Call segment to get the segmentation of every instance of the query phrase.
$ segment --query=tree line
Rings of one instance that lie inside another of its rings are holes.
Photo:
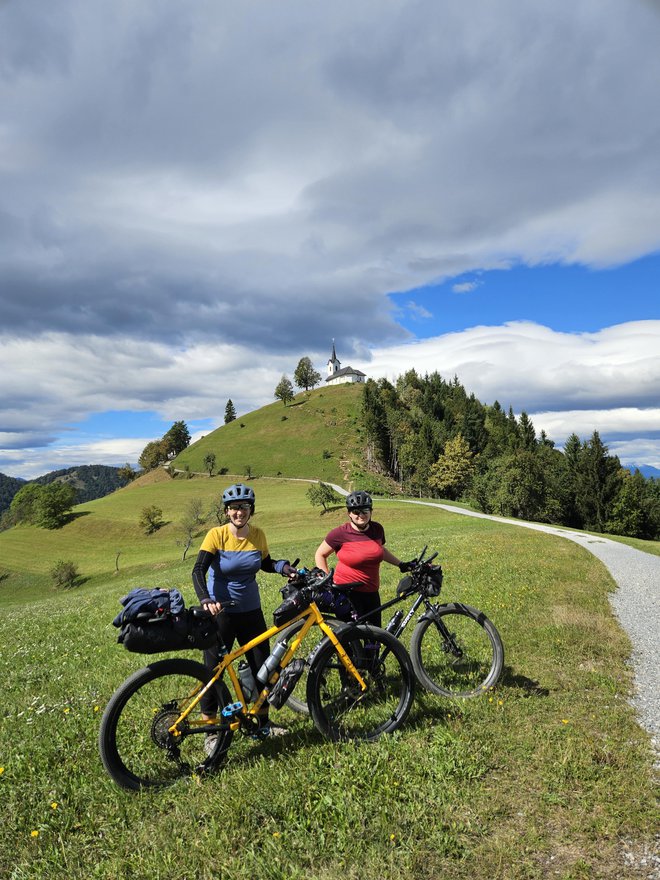
[[[517,418],[510,407],[506,412],[498,401],[486,406],[466,391],[456,376],[448,382],[437,373],[421,377],[413,369],[399,377],[394,384],[385,379],[366,381],[363,393],[362,414],[368,440],[367,459],[372,468],[388,474],[408,493],[471,502],[483,512],[647,539],[660,538],[660,482],[622,467],[618,457],[611,455],[596,430],[587,441],[572,433],[561,452],[543,430],[538,436],[531,419],[524,411]]]

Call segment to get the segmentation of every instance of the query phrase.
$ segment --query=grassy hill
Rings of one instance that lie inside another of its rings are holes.
[[[232,474],[246,474],[249,466],[252,474],[315,479],[343,484],[364,479],[365,440],[360,415],[362,386],[346,384],[302,392],[286,407],[279,401],[243,416],[217,429],[182,452],[172,463],[175,468],[189,467],[192,472],[205,472],[204,458],[210,451],[216,454],[216,471],[225,468]],[[378,482],[384,490],[389,483],[383,479]]]

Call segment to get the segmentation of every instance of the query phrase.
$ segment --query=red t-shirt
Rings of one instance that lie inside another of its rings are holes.
[[[359,582],[365,585],[355,589],[361,592],[377,592],[379,588],[379,570],[383,557],[383,547],[385,543],[385,535],[382,525],[372,521],[364,532],[357,531],[348,522],[334,529],[326,536],[325,541],[336,552],[338,561],[334,576],[334,582],[338,584],[344,583]]]

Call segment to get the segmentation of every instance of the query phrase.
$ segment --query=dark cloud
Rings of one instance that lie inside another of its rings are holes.
[[[270,364],[252,388],[269,386],[273,373],[290,369],[282,355],[325,357],[331,338],[341,339],[344,364],[376,348],[409,340],[385,296],[445,278],[512,263],[581,262],[591,266],[616,265],[660,248],[660,127],[655,109],[660,78],[660,17],[655,6],[642,0],[578,0],[568,9],[555,3],[479,0],[467,6],[436,0],[317,4],[260,0],[250,5],[204,0],[192,4],[171,0],[114,5],[111,14],[92,0],[62,0],[55,5],[25,0],[0,5],[0,324],[25,408],[49,388],[50,357],[71,363],[56,404],[42,411],[46,435],[101,405],[173,408],[191,389],[177,380],[178,357],[189,356],[189,380],[203,385],[207,346],[215,346],[236,373],[243,369],[235,350]],[[3,428],[35,433],[2,400]],[[109,389],[102,354],[122,378],[122,387]],[[200,419],[212,396],[202,394],[192,406]]]

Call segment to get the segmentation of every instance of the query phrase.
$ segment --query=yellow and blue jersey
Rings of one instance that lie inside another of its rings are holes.
[[[248,536],[244,538],[234,537],[228,525],[210,529],[199,549],[215,554],[207,575],[207,588],[210,596],[221,604],[231,600],[237,603],[234,607],[227,610],[231,613],[250,611],[260,608],[260,602],[256,574],[261,568],[262,560],[269,556],[269,551],[264,533],[257,527],[250,525]]]

